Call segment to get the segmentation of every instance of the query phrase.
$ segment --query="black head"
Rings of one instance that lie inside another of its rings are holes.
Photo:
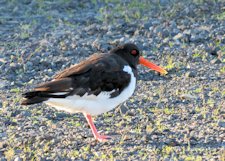
[[[115,54],[116,54],[120,56],[128,62],[128,63],[131,67],[136,69],[137,65],[139,64],[139,60],[140,54],[138,47],[135,45],[130,43],[126,43],[128,44],[125,44],[114,49],[109,52]]]

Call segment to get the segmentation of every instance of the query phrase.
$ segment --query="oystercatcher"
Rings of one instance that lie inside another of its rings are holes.
[[[136,85],[137,65],[141,64],[150,68],[163,74],[167,73],[164,69],[144,59],[141,55],[137,46],[129,43],[122,46],[120,46],[112,50],[107,54],[95,54],[91,56],[86,60],[69,68],[64,70],[55,76],[52,81],[39,85],[31,91],[23,94],[24,98],[21,105],[29,105],[43,102],[54,107],[58,110],[62,110],[71,113],[82,112],[84,115],[90,127],[95,138],[99,141],[105,141],[110,138],[109,136],[101,135],[98,132],[92,120],[91,115],[97,115],[111,110],[127,100],[134,93]]]

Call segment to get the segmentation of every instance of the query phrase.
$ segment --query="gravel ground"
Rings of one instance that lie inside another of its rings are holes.
[[[63,0],[37,0],[0,0],[0,87],[1,91],[0,110],[0,161],[11,160],[19,161],[24,160],[141,160],[198,160],[225,160],[225,10],[225,0],[150,0],[125,0],[121,1],[113,0],[93,0],[89,1]],[[49,80],[56,72],[82,60],[95,52],[106,52],[115,46],[127,42],[133,42],[137,44],[145,57],[166,68],[170,72],[165,76],[160,76],[143,67],[139,67],[139,79],[135,94],[121,107],[95,118],[97,128],[103,132],[114,137],[111,141],[104,143],[96,142],[84,117],[80,114],[73,115],[55,110],[42,104],[30,106],[21,106],[21,93],[32,88],[40,82]]]

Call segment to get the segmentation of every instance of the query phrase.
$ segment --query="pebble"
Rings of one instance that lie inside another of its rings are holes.
[[[175,27],[172,31],[171,35],[173,36],[181,32],[180,31],[180,30],[176,28]]]
[[[187,78],[188,77],[191,77],[192,78],[196,77],[197,73],[194,71],[190,71],[185,74]]]
[[[191,30],[189,29],[187,29],[183,31],[183,34],[191,35]]]
[[[165,29],[161,31],[161,34],[162,38],[165,38],[170,36],[170,34],[169,30]]]
[[[17,157],[13,160],[16,161],[21,161],[23,160],[19,157]]]
[[[128,108],[126,104],[127,103],[124,103],[120,105],[120,113],[124,115],[125,114],[126,114],[129,109]]]
[[[171,115],[172,119],[178,119],[180,117],[178,116],[179,115],[173,114]]]
[[[0,133],[0,138],[2,138],[7,137],[7,133],[3,132],[4,133]]]
[[[170,0],[160,0],[160,4],[163,6],[169,5],[171,2]]]
[[[156,26],[160,24],[160,20],[156,19],[155,19],[151,21],[151,24],[154,26]]]
[[[165,143],[169,146],[178,146],[180,144],[175,140],[177,139],[172,139],[170,140],[169,140]]]
[[[7,147],[7,143],[6,142],[1,140],[0,143],[0,149],[3,149]]]
[[[63,112],[58,112],[55,114],[57,119],[60,120],[65,118],[68,117],[68,114],[67,114]]]
[[[0,108],[4,107],[3,106],[2,100],[0,100]]]
[[[179,39],[183,38],[183,34],[181,33],[177,33],[179,34],[175,35],[173,39],[175,40],[179,40]]]
[[[33,114],[29,111],[23,111],[19,114],[23,117],[29,117]]]
[[[180,95],[181,98],[186,99],[195,99],[199,98],[195,96],[190,94],[184,94]]]
[[[218,126],[225,128],[225,121],[219,121],[218,124]]]
[[[204,118],[203,115],[199,114],[201,115],[198,115],[197,119],[200,120],[202,120]]]
[[[6,158],[2,157],[0,157],[0,161],[7,161]]]
[[[152,25],[152,23],[151,22],[147,22],[143,24],[143,28],[145,29],[149,29]]]

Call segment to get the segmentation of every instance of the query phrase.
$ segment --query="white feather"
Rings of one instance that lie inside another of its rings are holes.
[[[124,66],[123,70],[131,75],[131,79],[129,85],[117,96],[113,98],[110,98],[110,94],[115,91],[114,90],[109,92],[102,92],[98,95],[97,96],[93,95],[89,95],[85,94],[85,95],[81,97],[77,95],[71,96],[69,96],[65,98],[50,98],[49,100],[45,101],[45,103],[54,107],[58,110],[61,110],[72,113],[82,112],[91,114],[92,115],[97,115],[111,110],[128,99],[134,92],[136,84],[136,79],[134,75],[130,66]]]
[[[48,94],[55,95],[64,95],[70,93],[68,92],[57,92],[55,93],[50,93]]]

